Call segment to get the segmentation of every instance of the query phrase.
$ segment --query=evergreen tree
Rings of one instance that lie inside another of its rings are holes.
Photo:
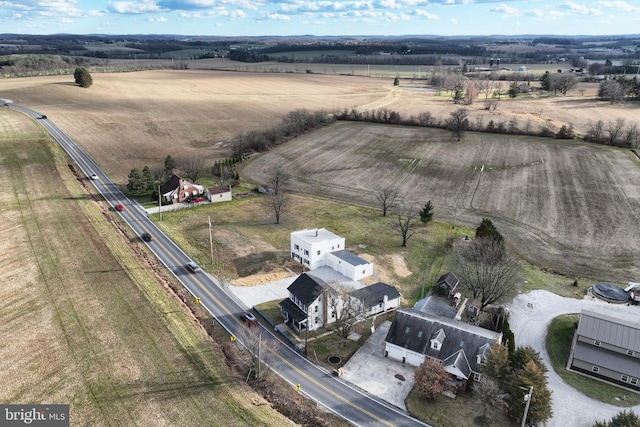
[[[84,88],[89,88],[92,84],[92,77],[86,68],[82,67],[77,67],[74,72],[74,77],[76,84]]]
[[[509,88],[508,93],[509,97],[513,99],[514,98],[520,93],[520,90],[516,81],[512,82]]]
[[[164,170],[165,180],[168,180],[171,176],[176,167],[175,162],[171,155],[167,155],[164,162]]]
[[[490,219],[483,218],[480,224],[476,230],[476,238],[488,237],[500,243],[504,243],[504,238],[498,231],[495,227]]]
[[[433,214],[433,206],[430,200],[429,199],[420,213],[420,219],[422,223],[426,225],[426,224],[432,220]]]
[[[640,427],[640,418],[632,411],[628,412],[625,410],[615,415],[610,421],[606,422],[599,422],[599,421],[594,424],[594,427]]]
[[[155,186],[155,181],[154,176],[151,170],[148,166],[145,165],[142,171],[142,173],[144,181],[145,188],[148,190],[153,190]]]
[[[129,180],[127,185],[127,189],[133,194],[140,194],[144,192],[147,188],[144,175],[142,171],[138,168],[133,168],[130,172],[128,176]]]
[[[400,84],[399,78],[400,77],[396,76],[393,83],[394,86],[399,86]]]
[[[530,399],[529,407],[527,417],[527,421],[534,423],[538,423],[546,421],[553,413],[551,405],[551,392],[548,388],[544,370],[534,360],[530,360],[523,369],[514,371],[510,382],[511,384],[509,392],[510,396],[509,403],[509,413],[518,419],[522,417],[527,400]],[[529,395],[530,387],[533,387],[533,394]]]

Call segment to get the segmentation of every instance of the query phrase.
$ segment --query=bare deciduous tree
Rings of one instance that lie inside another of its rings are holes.
[[[488,424],[487,413],[490,408],[495,410],[502,411],[507,408],[507,395],[500,387],[497,381],[492,378],[487,376],[483,376],[481,381],[477,382],[474,382],[473,388],[474,394],[477,394],[478,398],[482,405],[483,411],[481,419],[484,423]]]
[[[450,117],[447,121],[447,126],[449,130],[451,130],[456,137],[459,142],[468,126],[468,110],[465,108],[460,108],[450,113]]]
[[[212,176],[215,182],[220,186],[227,184],[234,176],[233,168],[231,164],[224,162],[216,162],[211,170]]]
[[[179,162],[179,167],[185,175],[185,177],[193,182],[197,181],[200,177],[204,168],[204,159],[197,155],[194,155],[182,158]]]
[[[455,261],[458,269],[456,273],[464,286],[472,293],[472,297],[480,301],[481,309],[489,305],[500,301],[514,292],[516,283],[521,280],[521,266],[507,251],[503,243],[487,237],[475,238],[472,243],[459,246],[455,254]]]
[[[328,315],[333,316],[334,326],[336,330],[340,333],[341,339],[341,346],[344,347],[346,340],[356,324],[365,317],[365,307],[357,299],[350,296],[350,290],[344,285],[337,283],[330,284],[331,290],[328,290],[326,295],[329,312]]]
[[[606,126],[607,138],[607,143],[613,146],[617,145],[619,136],[620,136],[624,127],[625,122],[625,118],[618,118],[614,121],[611,120],[607,122]]]
[[[377,192],[376,199],[380,204],[382,211],[382,216],[387,216],[388,210],[394,207],[396,202],[399,197],[399,191],[391,187],[387,187]]]
[[[425,396],[428,399],[433,400],[449,388],[449,375],[438,361],[428,358],[426,358],[424,362],[417,368],[414,375],[415,381],[415,386],[418,392]]]
[[[399,231],[402,237],[402,246],[406,248],[409,238],[415,234],[417,225],[418,213],[412,206],[406,207],[403,204],[396,207],[397,222],[392,222],[392,226]]]
[[[281,216],[286,212],[291,200],[287,191],[286,187],[290,177],[281,169],[278,168],[273,170],[269,176],[268,186],[269,186],[264,202],[265,206],[273,212],[277,224],[280,224]]]
[[[263,381],[266,380],[270,372],[270,368],[268,366],[273,364],[276,359],[269,349],[266,342],[268,335],[263,336],[259,328],[247,327],[239,330],[236,337],[246,351],[244,354],[247,358],[245,362],[248,366],[250,371],[248,377]]]

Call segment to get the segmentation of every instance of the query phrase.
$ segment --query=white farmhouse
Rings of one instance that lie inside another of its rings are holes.
[[[307,229],[292,232],[290,236],[291,252],[291,258],[306,266],[311,270],[327,266],[356,282],[373,274],[373,264],[368,262],[357,256],[345,250],[345,239],[323,228]]]

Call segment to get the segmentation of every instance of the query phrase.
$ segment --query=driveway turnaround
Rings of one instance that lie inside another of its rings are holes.
[[[508,306],[510,313],[510,325],[516,339],[516,346],[530,346],[540,353],[547,368],[548,386],[552,393],[552,399],[553,417],[545,423],[545,427],[591,427],[597,421],[608,420],[618,413],[626,409],[631,410],[640,416],[640,405],[629,408],[619,407],[603,403],[585,396],[564,382],[561,377],[556,374],[550,363],[545,344],[547,329],[550,323],[555,317],[566,314],[580,313],[582,309],[586,309],[629,321],[636,322],[640,319],[640,307],[621,304],[612,304],[590,297],[583,299],[565,298],[543,290],[536,290],[517,296]],[[620,389],[618,398],[623,399],[625,395],[633,392]]]

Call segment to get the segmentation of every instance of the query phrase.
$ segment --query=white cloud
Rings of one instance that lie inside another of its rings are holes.
[[[523,11],[523,13],[525,16],[529,16],[540,17],[544,16],[544,14],[542,10],[538,9],[533,9],[529,10]]]
[[[144,0],[141,2],[128,2],[130,1],[114,2],[109,4],[108,9],[113,12],[124,14],[139,14],[151,12],[159,12],[160,9],[153,0]]]
[[[500,13],[511,16],[520,16],[523,14],[516,8],[512,7],[505,4],[501,4],[501,5],[489,9],[489,12],[493,12]]]
[[[580,14],[589,15],[600,15],[603,13],[599,9],[591,8],[586,7],[586,6],[571,2],[572,1],[567,1],[557,6],[560,8],[567,9]]]
[[[270,14],[264,14],[263,17],[270,20],[275,20],[288,21],[291,19],[290,16],[276,13],[272,13]]]
[[[598,5],[604,7],[613,8],[623,12],[640,12],[640,7],[635,7],[624,1],[619,0],[615,1],[608,1],[602,0],[597,2]]]
[[[168,19],[164,17],[149,17],[148,19],[147,17],[147,22],[155,23],[158,22],[168,22]]]
[[[418,9],[416,10],[415,11],[415,15],[420,17],[429,19],[430,20],[439,20],[440,18],[439,16],[429,12],[422,10]]]

